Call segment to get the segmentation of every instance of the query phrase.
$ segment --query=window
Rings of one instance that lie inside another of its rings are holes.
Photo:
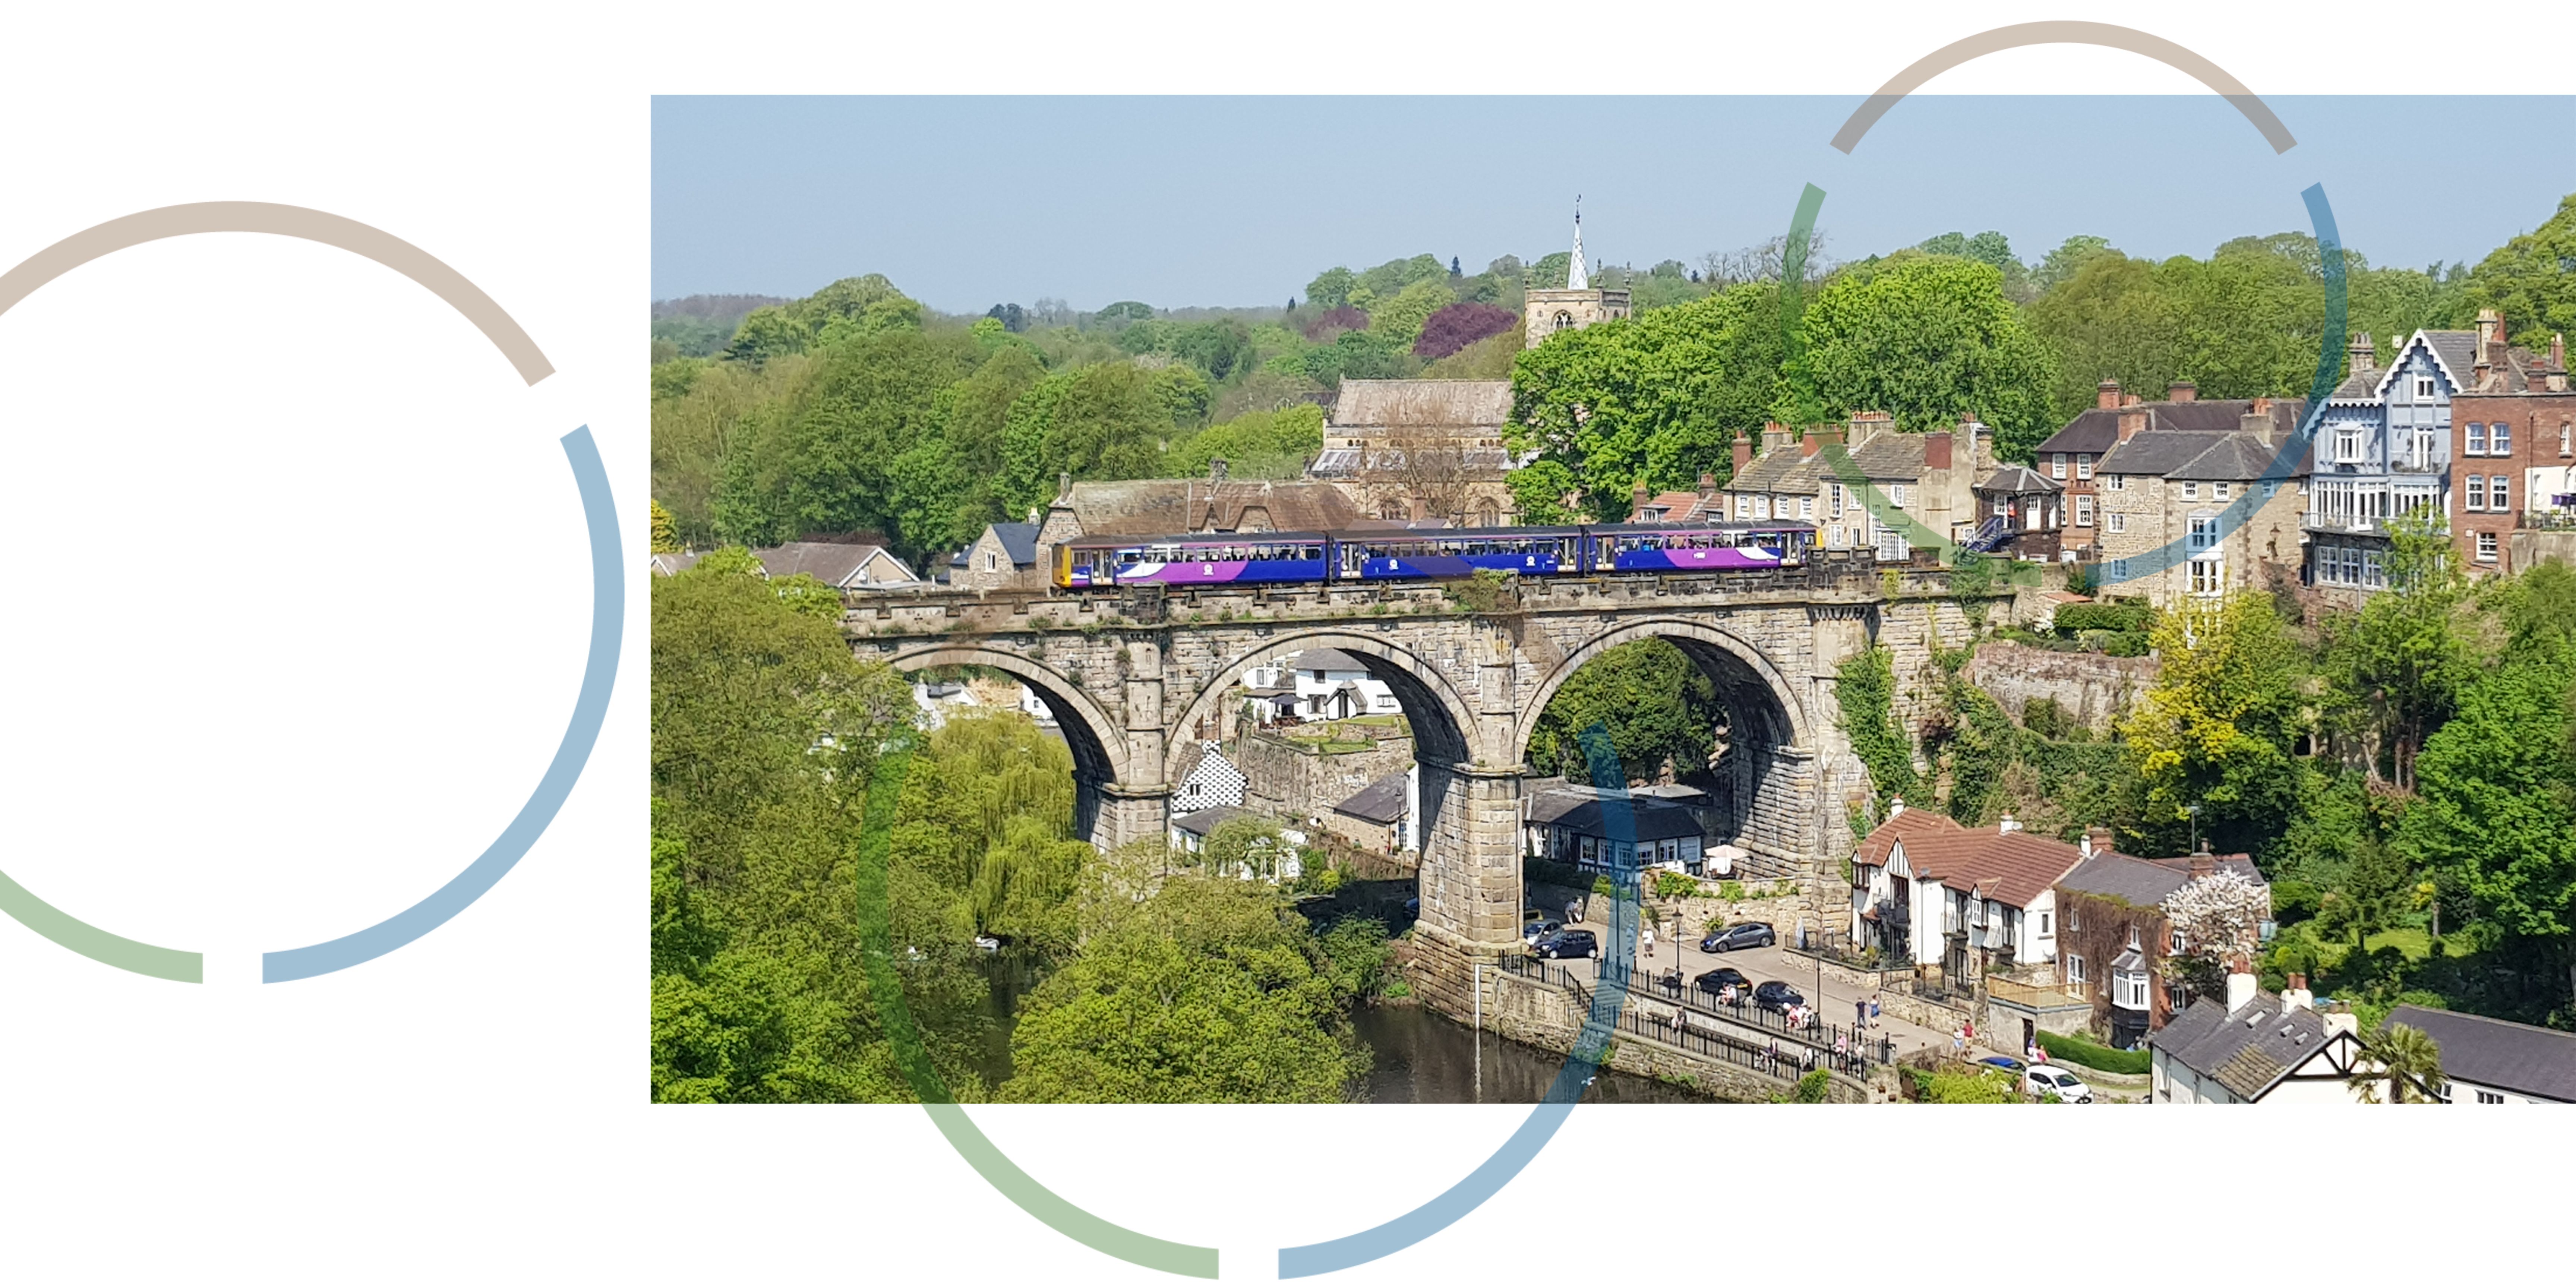
[[[2220,481],[2212,484],[2214,499],[2221,501],[2229,501],[2231,494],[2231,486],[2229,482]]]
[[[2334,458],[2337,462],[2348,463],[2359,462],[2362,458],[2362,429],[2358,426],[2347,424],[2337,426],[2334,442],[2335,446]]]
[[[2051,935],[2051,914],[2044,910],[2039,913],[2039,924],[2038,933],[2043,936]]]
[[[2429,376],[2417,376],[2414,382],[2414,392],[2417,400],[2430,400],[2436,396],[2436,382],[2434,378]]]
[[[985,556],[985,571],[990,572],[995,571],[997,566],[996,561],[996,557],[993,553],[987,552]]]
[[[2088,494],[2079,494],[2074,499],[2075,525],[2079,527],[2091,527],[2094,523],[2094,497]]]
[[[2189,548],[2195,552],[2210,550],[2217,546],[2220,536],[2218,518],[2212,515],[2194,515],[2189,520]]]
[[[2562,423],[2559,442],[2559,454],[2562,458],[2576,455],[2576,424]]]
[[[2106,515],[2108,533],[2126,533],[2128,515],[2124,512],[2111,512]]]
[[[2085,965],[2084,958],[2078,954],[2068,953],[2064,959],[2067,982],[2079,984],[2086,982]]]
[[[1755,496],[1753,500],[1753,517],[1757,519],[1770,519],[1770,498],[1766,496]]]
[[[2183,932],[2178,927],[2170,929],[2169,938],[2169,952],[2173,954],[2180,954],[2186,950],[2186,940]]]
[[[2363,584],[2372,587],[2384,587],[2385,583],[2381,551],[2375,548],[2362,551],[2362,574]]]
[[[2141,971],[2124,971],[2115,973],[2113,1005],[2126,1009],[2143,1011],[2148,1009],[2148,975]]]
[[[2419,469],[2431,468],[2435,455],[2435,429],[2430,426],[2418,426],[2412,438],[2412,465]]]
[[[2199,486],[2197,482],[2187,481],[2181,483],[2180,497],[2183,501],[2195,501],[2199,499]]]
[[[2499,547],[2498,534],[2491,531],[2484,531],[2476,533],[2476,559],[2480,562],[2496,562],[2499,556]]]
[[[2504,1104],[2504,1098],[2500,1093],[2479,1089],[2476,1093],[2476,1103],[2483,1104]]]
[[[1844,515],[1844,487],[1838,483],[1828,484],[1829,491],[1828,496],[1831,517],[1840,518]]]
[[[2486,481],[2484,475],[2469,475],[2465,482],[2466,492],[2465,509],[2473,511],[2485,510],[2486,506]]]
[[[1811,496],[1800,496],[1798,505],[1799,517],[1803,520],[1814,518],[1815,506],[1815,498]]]
[[[2277,495],[2279,484],[2278,480],[2265,480],[2262,484],[2262,494],[2265,499],[2270,499]]]
[[[1904,508],[1907,503],[1907,485],[1900,483],[1894,483],[1889,486],[1889,495],[1891,504],[1897,508]]]
[[[1574,321],[1570,313],[1561,311],[1556,314],[1553,320],[1554,329],[1561,330],[1571,327]]]
[[[2123,559],[2116,559],[2111,562],[2111,578],[2115,581],[2124,581],[2128,579],[2127,561]]]
[[[2508,422],[2496,422],[2491,425],[2490,454],[2498,456],[2506,456],[2511,454],[2511,430]]]
[[[2511,509],[2509,476],[2498,475],[2491,478],[2489,492],[2489,509],[2493,511],[2507,511]]]
[[[2191,561],[2191,594],[2203,596],[2214,596],[2223,593],[2224,585],[2223,560],[2214,555],[2198,558]]]
[[[2466,425],[2464,455],[2484,455],[2486,451],[2486,426],[2482,423],[2473,422]]]
[[[2088,480],[2093,478],[2094,455],[2090,453],[2079,453],[2076,457],[2076,470],[2078,479]]]
[[[2051,478],[2057,480],[2065,480],[2068,476],[2068,457],[2065,452],[2052,453],[2050,469]]]
[[[2107,486],[2109,490],[2125,490],[2124,475],[2107,475]]]

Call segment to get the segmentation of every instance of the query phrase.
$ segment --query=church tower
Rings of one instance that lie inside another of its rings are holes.
[[[1580,329],[1597,322],[1630,317],[1630,296],[1627,290],[1593,289],[1582,239],[1578,197],[1567,286],[1559,289],[1529,289],[1524,292],[1525,347],[1534,348],[1559,330]]]

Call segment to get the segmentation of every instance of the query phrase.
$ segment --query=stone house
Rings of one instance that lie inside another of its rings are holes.
[[[1734,474],[1723,490],[1732,520],[1815,523],[1818,547],[1829,550],[1870,549],[1883,561],[1907,560],[1914,549],[1964,543],[1974,532],[1977,508],[1973,485],[1996,470],[1991,428],[1967,419],[1956,429],[1917,434],[1898,432],[1888,412],[1860,412],[1842,426],[1817,427],[1795,435],[1776,423],[1766,426],[1758,454],[1749,438],[1739,433],[1733,446]]]
[[[2227,977],[2225,997],[2202,997],[2147,1040],[2151,1053],[2151,1104],[2351,1104],[2360,1096],[2346,1081],[2351,1073],[2377,1069],[2362,1052],[2356,1018],[2343,1008],[2320,1013],[2302,975],[2292,975],[2282,995],[2263,993],[2250,969],[2240,960]]]
[[[750,551],[770,578],[809,574],[826,585],[845,591],[870,591],[908,588],[922,584],[910,567],[880,544],[866,542],[797,541]]]
[[[2233,429],[2159,429],[2155,417],[2135,407],[2121,411],[2118,441],[2095,463],[2101,526],[2096,548],[2101,582],[2111,593],[2142,596],[2161,609],[2190,598],[2297,583],[2301,558],[2302,501],[2298,484],[2306,464],[2291,448],[2303,408],[2302,401],[2250,399]]]
[[[1689,806],[1648,793],[1615,793],[1581,784],[1544,788],[1523,797],[1524,853],[1529,857],[1570,865],[1588,872],[1607,872],[1632,862],[1640,867],[1661,867],[1701,876],[1706,870],[1704,820]]]
[[[1343,381],[1332,405],[1321,452],[1308,467],[1308,477],[1340,485],[1364,514],[1382,521],[1442,521],[1460,526],[1502,526],[1515,521],[1515,505],[1504,478],[1517,463],[1503,441],[1511,409],[1511,382],[1468,380],[1350,380]]]
[[[1034,509],[1029,522],[989,524],[977,540],[949,560],[949,584],[955,589],[981,591],[1042,589],[1051,582],[1051,572],[1039,558],[1038,545],[1039,524]]]
[[[2452,398],[2454,505],[2450,527],[2460,564],[2478,576],[2522,571],[2516,557],[2516,531],[2576,529],[2576,390],[2569,390],[2563,336],[2555,336],[2545,358],[2506,344],[2504,318],[2488,309],[2481,313],[2476,334],[2478,347],[2470,385]]]
[[[2426,1033],[2438,1047],[2446,1101],[2455,1104],[2576,1103],[2576,1034],[2456,1012],[2402,1004],[2392,1009],[2385,1024],[2403,1024]]]
[[[1418,767],[1409,766],[1403,770],[1388,773],[1338,803],[1321,817],[1322,828],[1362,848],[1390,856],[1415,851],[1420,847],[1414,831],[1419,788]]]
[[[2095,827],[2081,843],[2086,858],[2058,882],[2059,978],[2069,992],[2092,1003],[2092,1028],[2117,1049],[2135,1049],[2148,1034],[2164,1027],[2187,998],[2165,975],[2166,958],[2191,946],[2180,941],[2162,908],[2166,899],[2189,883],[2228,869],[2261,884],[2261,876],[2247,855],[2214,856],[2204,853],[2177,859],[2148,860],[2114,852],[2107,829]],[[2250,954],[2259,949],[2258,941],[2225,946],[2222,951]]]
[[[2479,341],[2478,332],[2420,330],[2396,348],[2387,367],[2380,367],[2374,342],[2365,334],[2350,341],[2347,377],[2329,397],[2318,427],[2303,523],[2308,539],[2305,579],[2328,604],[2351,606],[2386,585],[2387,525],[2396,516],[2426,507],[2448,515],[2454,397],[2472,386]]]
[[[2241,428],[2246,415],[2268,410],[2281,421],[2283,405],[2267,399],[2200,400],[2194,381],[2172,381],[2163,401],[2142,401],[2137,395],[2124,393],[2115,379],[2105,379],[2098,384],[2096,406],[2079,413],[2035,449],[2035,470],[2064,490],[2065,513],[2060,547],[2087,562],[2097,556],[2102,484],[2096,467],[2112,448],[2141,432],[2165,431],[2223,433]],[[2283,433],[2296,429],[2297,417],[2293,410],[2281,427]]]
[[[1851,862],[1850,931],[1855,948],[1877,948],[1883,956],[1956,986],[1969,986],[1991,974],[2010,976],[2056,960],[2059,927],[2056,922],[2055,886],[2086,857],[2078,847],[2024,833],[2008,815],[1992,830],[1967,828],[1935,812],[1905,808],[1901,798],[1891,803],[1890,816],[1861,842]]]

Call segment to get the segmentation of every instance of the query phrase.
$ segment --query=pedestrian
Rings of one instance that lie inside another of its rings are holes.
[[[1837,1034],[1834,1050],[1835,1063],[1837,1068],[1848,1068],[1848,1046],[1845,1036]]]
[[[1650,927],[1642,930],[1642,942],[1643,954],[1648,957],[1652,956],[1654,948],[1654,930]]]
[[[1952,1031],[1951,1038],[1954,1056],[1960,1055],[1964,1050],[1966,1042],[1966,1029],[1964,1023]]]
[[[2027,1062],[2033,1064],[2043,1063],[2041,1047],[2035,1034],[2027,1041],[2025,1054]]]
[[[1878,1021],[1881,1014],[1881,1008],[1880,995],[1874,991],[1869,1003],[1868,1013],[1871,1027],[1878,1027]]]
[[[1854,1032],[1858,1032],[1868,1028],[1870,1004],[1865,1000],[1855,999],[1855,1016],[1856,1020]]]
[[[1565,924],[1570,926],[1579,923],[1579,901],[1570,901],[1565,910]]]

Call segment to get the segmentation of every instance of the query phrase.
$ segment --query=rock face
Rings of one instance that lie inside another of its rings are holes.
[[[2121,658],[2098,654],[2052,651],[2009,641],[1993,640],[1981,644],[1964,673],[1966,679],[1993,697],[2008,714],[2019,720],[2030,701],[2053,700],[2070,724],[2080,724],[2098,735],[2108,731],[2114,718],[2126,712],[2153,683],[2159,666],[2151,657]]]
[[[1900,675],[1973,633],[1938,568],[1881,569],[1864,560],[1817,558],[1806,567],[1738,575],[1572,578],[1511,585],[1470,613],[1439,587],[1416,585],[1229,587],[1158,596],[895,594],[854,597],[843,623],[856,651],[902,669],[970,665],[1002,671],[1030,686],[1056,716],[1076,759],[1077,821],[1104,847],[1162,836],[1183,759],[1250,667],[1312,648],[1337,648],[1357,658],[1402,704],[1420,767],[1421,903],[1416,942],[1455,971],[1425,999],[1451,1015],[1467,1002],[1466,964],[1517,951],[1522,891],[1520,803],[1528,740],[1547,701],[1582,664],[1608,648],[1647,637],[1669,640],[1709,674],[1730,714],[1730,751],[1720,767],[1738,826],[1733,841],[1787,874],[1824,907],[1844,901],[1838,860],[1852,851],[1849,808],[1867,793],[1867,778],[1840,729],[1833,691],[1839,664],[1874,641],[1892,648]]]

